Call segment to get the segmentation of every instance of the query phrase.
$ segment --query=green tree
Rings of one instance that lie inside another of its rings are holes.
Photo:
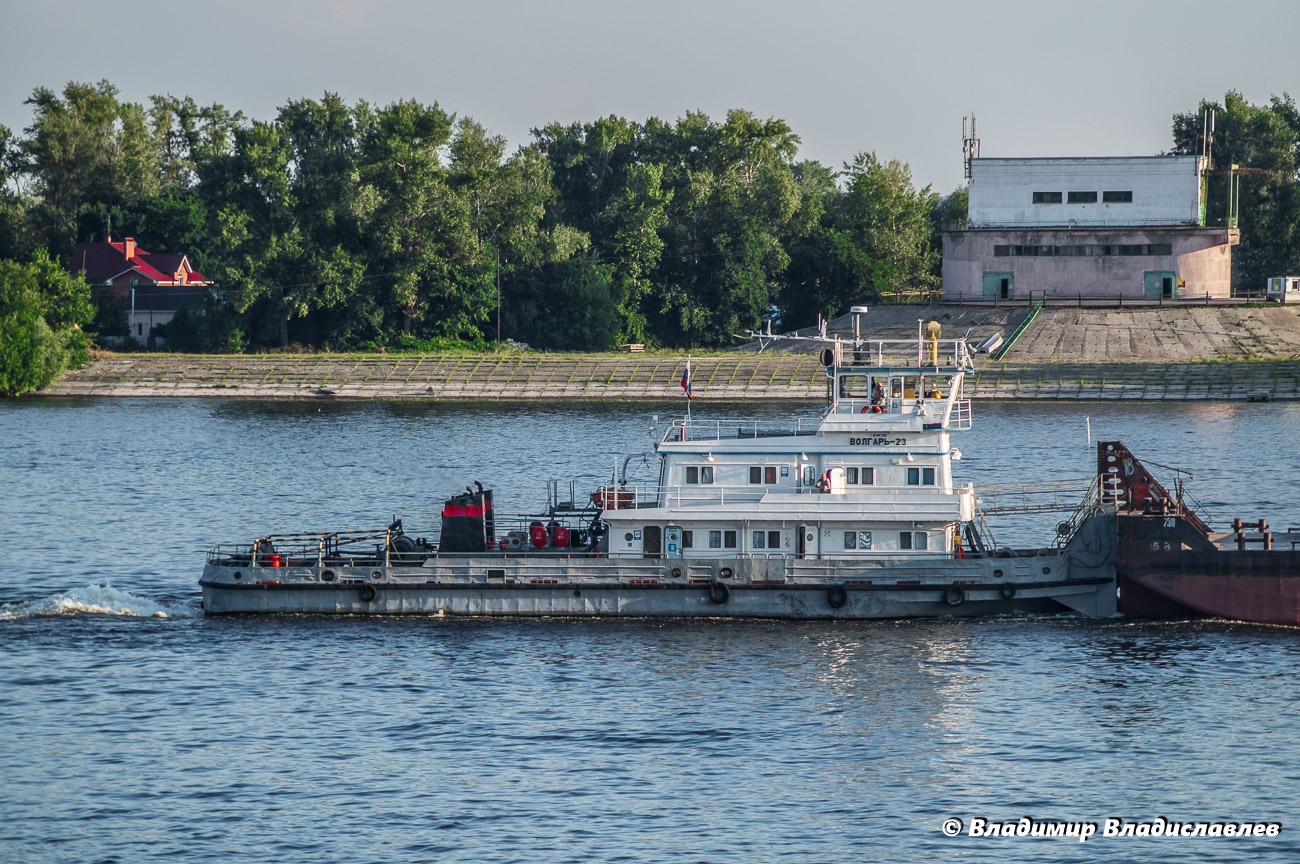
[[[19,395],[49,385],[65,368],[85,362],[89,339],[80,328],[93,320],[94,312],[90,299],[90,288],[80,276],[71,276],[42,250],[26,265],[0,260],[0,395]]]
[[[1173,153],[1201,154],[1203,119],[1207,110],[1214,109],[1216,116],[1211,150],[1214,163],[1208,185],[1207,220],[1211,224],[1226,224],[1230,166],[1236,165],[1251,172],[1235,178],[1238,188],[1240,244],[1233,252],[1232,269],[1233,292],[1262,292],[1268,276],[1289,275],[1300,270],[1300,113],[1290,95],[1272,96],[1268,105],[1254,106],[1236,91],[1228,91],[1221,104],[1202,100],[1196,111],[1173,115]]]

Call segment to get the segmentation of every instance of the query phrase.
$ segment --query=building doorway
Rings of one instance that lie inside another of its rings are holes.
[[[1010,300],[1014,298],[1014,274],[1009,272],[984,272],[983,277],[983,299],[987,301]]]
[[[1150,300],[1173,299],[1175,295],[1176,275],[1173,271],[1144,271],[1144,299]]]

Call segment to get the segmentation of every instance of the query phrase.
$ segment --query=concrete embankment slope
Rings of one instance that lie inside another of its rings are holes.
[[[458,400],[675,400],[683,397],[680,381],[686,362],[681,355],[629,357],[521,354],[496,356],[184,355],[128,355],[102,359],[68,375],[39,395],[49,396],[273,398],[396,398]],[[1178,364],[980,362],[968,389],[976,399],[1149,400],[1261,399],[1290,400],[1300,398],[1300,361],[1182,363]],[[824,371],[814,354],[760,354],[709,355],[691,361],[695,400],[822,400],[827,396]]]
[[[1300,309],[1295,307],[1187,306],[1106,308],[1046,307],[1001,361],[979,358],[971,389],[975,399],[1300,399]],[[680,354],[600,355],[506,353],[482,355],[181,355],[129,354],[105,357],[67,375],[40,396],[154,396],[264,398],[559,399],[679,399],[686,357]],[[693,358],[691,367],[696,400],[819,400],[825,398],[825,376],[815,354],[823,346],[814,342],[785,343]],[[973,344],[993,332],[1008,336],[1028,314],[1027,306],[965,306],[937,304],[879,306],[862,319],[862,335],[869,338],[914,339],[918,320],[939,320],[945,339],[966,334]],[[848,315],[831,323],[830,332],[851,336],[854,323]]]

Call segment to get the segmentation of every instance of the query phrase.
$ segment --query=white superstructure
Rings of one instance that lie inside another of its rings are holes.
[[[975,518],[973,488],[953,484],[951,432],[971,428],[971,406],[963,394],[964,376],[972,366],[965,340],[938,340],[937,329],[926,340],[837,342],[824,352],[832,398],[820,420],[766,424],[732,419],[680,420],[671,424],[656,448],[663,459],[659,486],[622,488],[602,517],[609,527],[609,557],[713,558],[735,554],[759,557],[882,559],[949,558],[961,548],[961,530]]]

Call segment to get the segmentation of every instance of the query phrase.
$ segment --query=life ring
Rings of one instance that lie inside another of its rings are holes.
[[[719,577],[725,579],[731,578],[733,572],[731,568],[727,567],[724,567],[719,570]]]
[[[729,599],[730,592],[727,585],[715,581],[709,583],[708,592],[708,597],[711,602],[717,605],[725,604]]]
[[[861,408],[859,413],[869,413],[870,409],[870,406],[865,405]]]
[[[682,574],[682,568],[672,568],[671,574],[673,578],[680,578]]]
[[[842,608],[846,603],[848,598],[847,593],[844,587],[840,585],[832,585],[827,592],[827,602],[830,607],[834,609]]]
[[[328,583],[335,581],[335,573],[331,570],[325,570],[320,574],[321,581]]]
[[[1006,583],[1001,586],[999,590],[1000,597],[1005,600],[1012,600],[1016,595],[1017,591],[1016,586],[1010,583]]]
[[[365,584],[360,588],[359,595],[360,600],[365,603],[373,602],[376,599],[378,592],[375,586],[371,584]]]
[[[943,596],[944,602],[951,607],[957,607],[961,605],[965,602],[965,593],[958,585],[951,585],[945,592]]]

